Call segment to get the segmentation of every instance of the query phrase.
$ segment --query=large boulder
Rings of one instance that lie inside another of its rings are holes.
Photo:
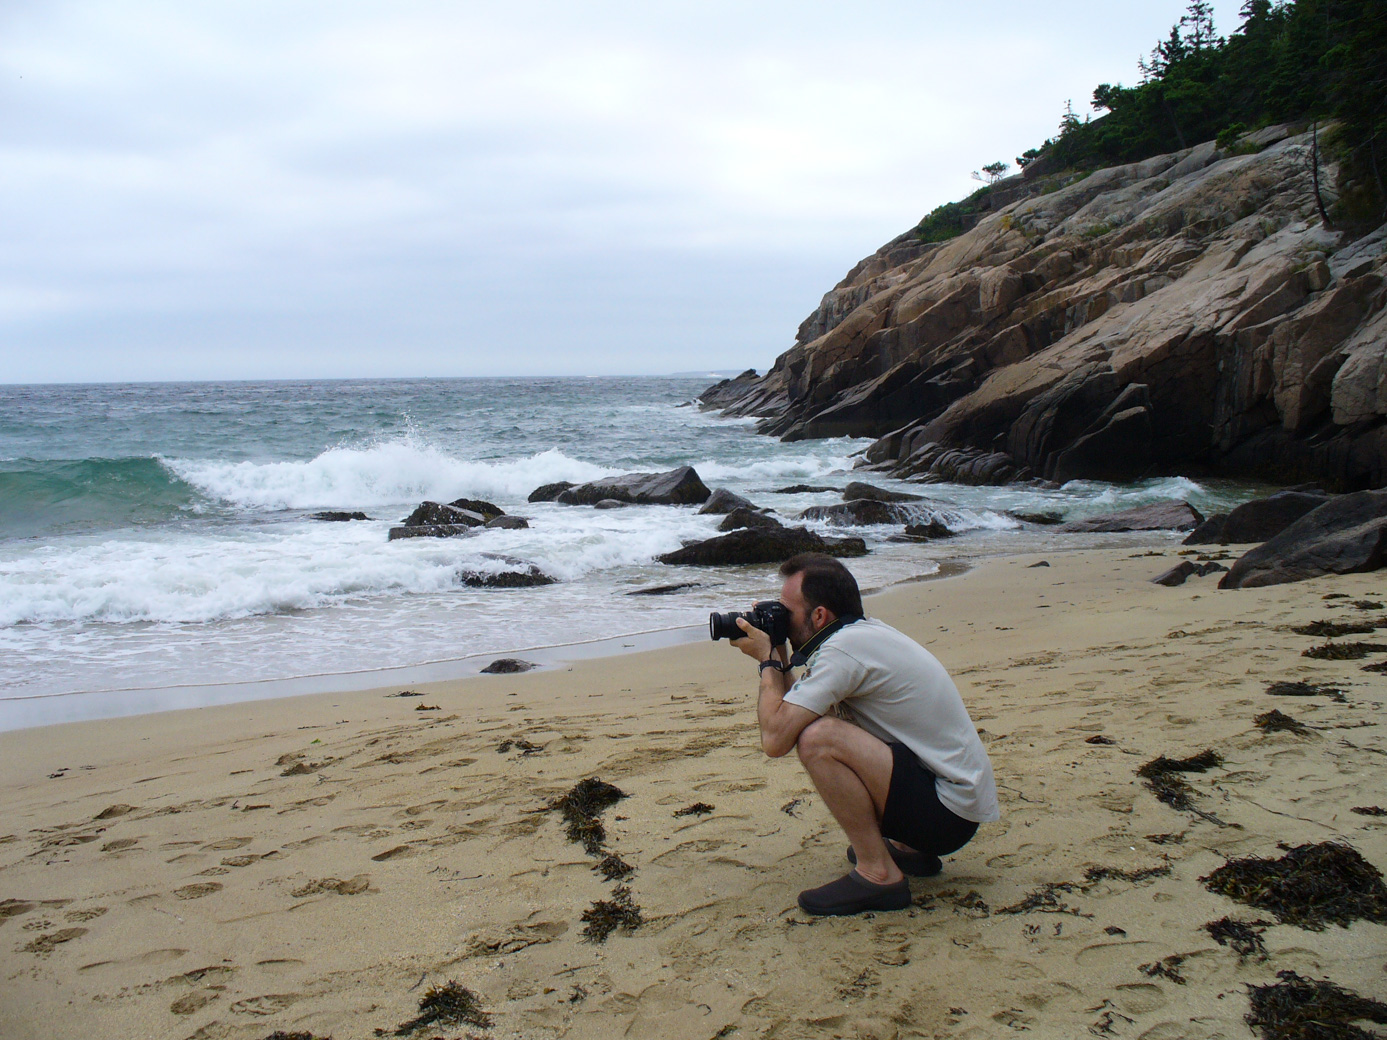
[[[1337,574],[1371,571],[1381,568],[1387,560],[1387,489],[1352,493],[1332,498],[1290,525],[1270,540],[1241,557],[1219,583],[1221,589],[1249,588],[1293,582],[1332,573]]]
[[[867,500],[890,503],[922,500],[923,496],[914,494],[892,491],[863,482],[854,481],[849,483],[842,494],[845,501],[862,500]]]
[[[1296,491],[1284,491],[1265,498],[1246,503],[1235,508],[1216,525],[1212,522],[1220,518],[1212,517],[1193,531],[1183,542],[1188,545],[1211,544],[1239,544],[1263,542],[1277,535],[1291,524],[1328,501],[1328,496],[1323,493]]]
[[[683,466],[663,473],[637,473],[601,479],[570,488],[560,493],[554,501],[568,505],[593,505],[602,500],[615,500],[638,504],[698,504],[706,501],[712,494],[691,466]]]
[[[779,563],[799,553],[818,552],[840,557],[862,556],[868,553],[865,544],[860,538],[826,539],[804,528],[780,528],[776,529],[742,529],[710,539],[687,545],[680,549],[657,557],[658,562],[674,565],[724,566]]]
[[[754,509],[755,505],[747,499],[724,488],[718,488],[712,492],[710,496],[699,511],[699,515],[710,514],[729,514],[740,508]]]
[[[1055,530],[1067,533],[1110,533],[1134,531],[1173,530],[1191,530],[1204,520],[1204,516],[1186,502],[1169,502],[1154,504],[1069,522],[1059,525]]]
[[[425,537],[440,538],[467,536],[476,532],[476,526],[467,524],[427,524],[389,528],[388,541]]]

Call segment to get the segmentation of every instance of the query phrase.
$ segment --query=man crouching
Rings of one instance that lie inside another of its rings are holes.
[[[760,663],[758,715],[763,750],[775,759],[797,747],[801,763],[850,842],[847,857],[857,868],[831,884],[799,893],[799,906],[809,914],[834,916],[909,907],[912,898],[906,876],[931,876],[943,869],[939,857],[957,851],[973,837],[980,823],[1000,819],[991,764],[955,685],[941,664],[919,644],[878,620],[865,618],[857,580],[838,559],[810,552],[788,559],[779,570],[785,579],[779,600],[789,611],[789,641],[795,655],[787,661],[784,647],[772,648],[768,634],[737,618],[744,635],[731,644]],[[804,670],[796,682],[790,671],[802,665]]]

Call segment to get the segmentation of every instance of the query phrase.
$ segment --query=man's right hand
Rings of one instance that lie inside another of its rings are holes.
[[[731,645],[743,653],[759,662],[771,659],[772,649],[769,634],[751,624],[744,618],[738,617],[736,621],[737,626],[745,633],[744,637],[732,640]]]

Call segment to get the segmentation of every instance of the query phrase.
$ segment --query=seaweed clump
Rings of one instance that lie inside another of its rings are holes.
[[[629,933],[639,927],[643,922],[641,908],[632,901],[629,886],[619,885],[613,891],[613,899],[595,901],[589,909],[583,912],[580,919],[586,924],[583,933],[585,941],[600,943],[605,941],[613,931],[620,929]]]
[[[1295,626],[1291,629],[1296,633],[1302,635],[1330,638],[1353,634],[1367,634],[1375,631],[1376,625],[1366,622],[1336,622],[1324,620],[1320,620],[1303,625]]]
[[[470,1025],[485,1029],[492,1025],[492,1016],[484,1010],[477,994],[452,980],[441,986],[431,987],[419,1001],[419,1015],[399,1026],[394,1032],[394,1036],[406,1036],[434,1025]]]
[[[1093,915],[1084,914],[1061,899],[1059,893],[1073,893],[1076,887],[1070,882],[1047,882],[1016,903],[996,910],[998,914],[1017,914],[1034,912],[1053,913],[1063,913],[1079,916],[1091,917]]]
[[[673,815],[677,818],[691,816],[700,816],[714,812],[715,807],[710,804],[702,802],[697,802],[675,811]]]
[[[604,879],[609,881],[616,880],[633,872],[635,868],[625,861],[615,853],[609,853],[592,868],[603,875]]]
[[[1326,980],[1307,979],[1290,970],[1283,970],[1276,973],[1281,982],[1263,986],[1249,986],[1250,1008],[1244,1020],[1267,1040],[1374,1040],[1376,1035],[1352,1023],[1365,1020],[1380,1024],[1387,1023],[1387,1004],[1363,997]]]
[[[1090,867],[1085,872],[1085,881],[1092,884],[1105,880],[1118,880],[1135,883],[1171,874],[1171,868],[1169,862],[1152,867],[1130,870],[1108,867]]]
[[[264,1040],[332,1040],[332,1036],[321,1037],[308,1031],[289,1032],[278,1030],[264,1037]]]
[[[1179,967],[1185,958],[1183,955],[1172,955],[1150,964],[1140,965],[1138,970],[1147,977],[1164,977],[1180,985],[1185,985],[1188,981],[1179,973]]]
[[[595,778],[585,778],[547,807],[552,810],[560,810],[567,824],[566,833],[569,840],[583,845],[586,852],[594,856],[601,854],[606,838],[605,829],[599,816],[602,812],[626,796],[619,788]]]
[[[1352,807],[1350,811],[1360,815],[1375,817],[1387,816],[1387,809],[1377,806],[1360,806],[1356,807]]]
[[[1229,946],[1243,959],[1256,954],[1261,961],[1267,959],[1267,952],[1262,938],[1266,922],[1259,921],[1247,922],[1235,920],[1226,916],[1216,921],[1207,922],[1204,926],[1210,937],[1223,946]]]
[[[1333,643],[1328,641],[1324,644],[1302,651],[1302,656],[1319,660],[1359,660],[1372,653],[1387,652],[1387,644],[1362,642]]]
[[[1325,696],[1341,704],[1346,701],[1343,690],[1326,684],[1285,681],[1278,681],[1269,684],[1265,692],[1269,695],[1276,696],[1306,697],[1313,696]]]
[[[1359,918],[1387,925],[1387,889],[1378,870],[1347,843],[1324,842],[1297,846],[1278,859],[1252,857],[1230,860],[1200,880],[1208,890],[1275,914],[1280,921],[1318,932],[1331,922],[1344,927]]]
[[[1212,768],[1222,765],[1222,758],[1213,750],[1206,750],[1186,759],[1172,759],[1162,755],[1140,767],[1137,772],[1158,800],[1178,810],[1189,811],[1213,822],[1222,823],[1216,817],[1197,808],[1192,801],[1193,789],[1179,774],[1190,772],[1205,772]]]
[[[1283,713],[1276,709],[1254,717],[1254,725],[1265,733],[1282,732],[1289,732],[1299,735],[1307,735],[1310,731],[1305,725],[1292,717]]]

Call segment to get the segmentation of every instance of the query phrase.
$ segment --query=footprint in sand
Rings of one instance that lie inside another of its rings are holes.
[[[248,837],[232,837],[205,844],[202,848],[207,851],[230,851],[244,847],[252,842],[254,838]]]
[[[86,909],[82,909],[70,911],[64,914],[65,921],[73,922],[85,922],[100,917],[109,911],[107,907],[98,906]]]
[[[137,845],[139,839],[133,838],[126,838],[112,841],[102,845],[100,851],[105,852],[116,852],[131,848]]]
[[[219,891],[223,888],[222,884],[214,882],[207,882],[187,885],[174,890],[173,894],[180,899],[187,900],[201,898]]]
[[[235,856],[223,858],[221,864],[228,867],[244,867],[259,860],[261,856],[253,854]]]
[[[166,948],[153,950],[130,958],[95,962],[80,966],[78,970],[84,972],[90,971],[105,967],[117,967],[131,965],[144,966],[161,964],[175,960],[187,954],[189,950],[178,948]]]
[[[178,998],[172,1002],[169,1009],[173,1014],[183,1016],[191,1015],[219,998],[221,987],[198,990]]]
[[[41,935],[23,947],[23,951],[39,954],[49,954],[59,945],[74,940],[88,933],[88,929],[82,928],[65,928],[54,932]]]
[[[232,1013],[260,1016],[272,1015],[288,1007],[303,998],[300,994],[266,994],[237,1001],[230,1006]]]

